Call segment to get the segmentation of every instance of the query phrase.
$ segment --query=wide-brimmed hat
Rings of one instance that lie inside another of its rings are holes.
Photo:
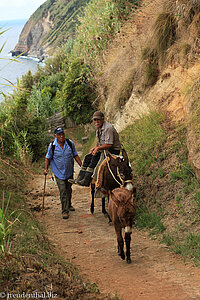
[[[63,132],[64,132],[64,129],[60,127],[59,127],[55,129],[54,132],[56,134]]]
[[[104,115],[101,111],[98,111],[94,112],[92,119],[94,120],[95,119],[104,119]]]

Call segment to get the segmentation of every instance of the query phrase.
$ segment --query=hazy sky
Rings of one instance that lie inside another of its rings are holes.
[[[23,19],[28,19],[40,5],[44,3],[47,0],[0,0],[0,21],[8,20]]]

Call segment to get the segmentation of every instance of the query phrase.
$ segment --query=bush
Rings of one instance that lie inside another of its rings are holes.
[[[64,115],[70,117],[75,123],[79,124],[83,123],[84,124],[90,122],[93,111],[92,104],[95,98],[95,90],[93,86],[91,81],[88,76],[89,70],[83,62],[79,60],[75,60],[70,64],[68,73],[66,75],[62,90],[57,96],[63,104],[64,110]]]
[[[21,136],[22,131],[26,131],[27,124],[28,118],[29,118],[31,114],[28,109],[27,94],[27,93],[23,91],[23,92],[19,91],[21,92],[16,93],[16,95],[6,99],[2,104],[1,102],[0,119],[0,124],[2,124],[2,139],[4,147],[4,152],[7,154],[14,154],[15,148],[16,150],[15,143],[16,139],[21,140],[22,134]]]
[[[4,153],[13,156],[17,158],[24,163],[30,162],[31,159],[35,160],[35,159],[39,158],[41,154],[43,154],[46,149],[48,139],[45,133],[47,130],[47,124],[46,118],[40,116],[34,115],[35,111],[31,110],[28,98],[28,93],[19,91],[21,92],[16,93],[15,98],[8,98],[5,102],[1,103],[0,118],[0,124],[2,124],[2,138]]]
[[[41,91],[35,87],[34,87],[31,94],[29,101],[30,101],[30,106],[31,104],[34,110],[34,113],[36,117],[43,117],[41,116],[47,117],[51,116],[54,112],[53,108],[51,104],[52,100],[51,92],[51,88],[48,88],[46,87]]]
[[[32,153],[32,159],[33,161],[37,160],[43,155],[44,155],[47,149],[47,146],[50,141],[50,137],[47,135],[48,125],[46,118],[42,117],[35,117],[34,119],[29,121],[28,126],[27,137],[27,141],[29,145],[30,150]]]
[[[24,76],[23,74],[20,82],[21,87],[28,90],[29,91],[31,91],[32,88],[34,83],[34,76],[33,76],[31,71],[29,70]]]

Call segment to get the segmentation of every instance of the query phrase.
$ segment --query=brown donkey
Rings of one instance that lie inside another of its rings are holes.
[[[126,257],[127,263],[131,263],[130,252],[130,244],[131,240],[132,226],[134,218],[136,211],[136,203],[135,199],[136,193],[136,189],[135,187],[130,191],[123,187],[117,188],[111,191],[110,192],[109,202],[108,207],[108,212],[111,219],[113,223],[117,237],[118,247],[118,254],[123,260],[125,259],[124,246],[124,240],[122,234],[122,230],[124,227],[125,233],[126,253]]]

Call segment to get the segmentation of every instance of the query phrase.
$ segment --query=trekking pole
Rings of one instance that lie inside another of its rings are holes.
[[[42,210],[42,215],[44,212],[44,203],[45,193],[46,183],[46,179],[47,175],[45,173],[44,187],[43,193],[43,197]]]

